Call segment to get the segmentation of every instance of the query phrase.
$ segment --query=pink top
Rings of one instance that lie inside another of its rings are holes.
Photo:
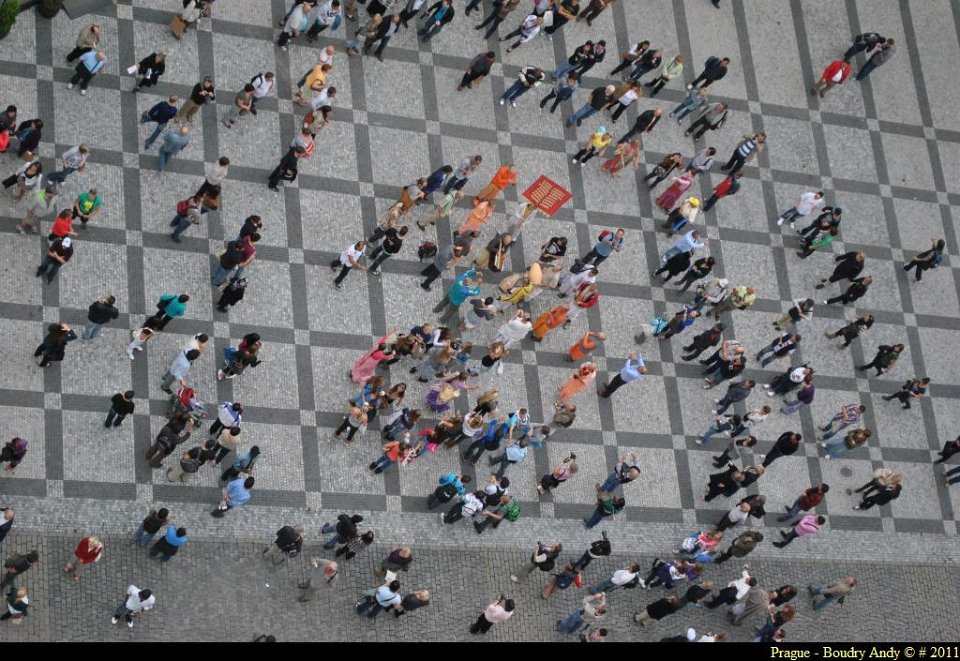
[[[803,536],[816,533],[821,528],[817,521],[817,516],[809,514],[805,516],[795,525],[794,530],[799,536]]]

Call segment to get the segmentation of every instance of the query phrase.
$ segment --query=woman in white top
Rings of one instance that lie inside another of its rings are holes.
[[[529,315],[521,309],[512,319],[500,327],[494,341],[502,342],[507,349],[511,348],[513,344],[521,341],[525,338],[532,328],[532,324],[529,320]]]

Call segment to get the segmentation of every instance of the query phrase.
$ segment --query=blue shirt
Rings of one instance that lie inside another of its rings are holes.
[[[179,317],[184,315],[186,308],[186,304],[179,301],[179,295],[173,294],[162,294],[159,302],[164,303],[164,313],[171,318]]]
[[[605,257],[609,257],[612,253],[615,247],[618,249],[622,249],[624,240],[615,238],[609,241],[599,241],[594,248],[594,251],[600,256]]]
[[[232,507],[239,507],[245,504],[251,497],[250,491],[244,487],[245,478],[239,478],[228,483],[226,488],[227,494],[227,503]]]
[[[259,456],[253,458],[248,450],[246,453],[238,456],[232,465],[234,470],[240,471],[248,469],[253,466]]]
[[[639,369],[645,367],[643,360],[639,357],[635,362],[628,358],[620,372],[620,376],[622,380],[629,383],[630,382],[639,380],[643,377],[639,370]]]
[[[173,154],[178,152],[185,148],[189,142],[189,136],[180,135],[179,133],[168,130],[164,135],[164,141],[161,150],[169,154]]]
[[[508,461],[515,463],[519,463],[527,456],[528,448],[519,446],[521,445],[516,443],[506,447],[505,453]]]
[[[153,106],[148,112],[148,116],[154,121],[159,124],[165,124],[171,120],[177,113],[177,108],[165,101],[162,101]]]
[[[173,524],[169,524],[164,538],[167,543],[174,547],[179,547],[185,544],[188,540],[188,535],[178,536],[176,532],[176,528]]]
[[[452,484],[460,495],[465,494],[466,490],[456,473],[447,473],[441,476],[439,483],[441,486],[449,484]]]
[[[458,307],[469,297],[478,295],[482,290],[479,286],[470,287],[465,284],[465,280],[472,277],[477,273],[472,268],[460,276],[456,279],[448,294],[449,302]]]
[[[106,63],[106,59],[99,61],[97,59],[97,52],[95,49],[87,52],[80,57],[80,61],[90,74],[95,74],[102,70]]]
[[[530,429],[530,420],[528,414],[525,419],[521,419],[519,415],[519,410],[509,416],[507,422],[508,427],[513,427],[514,431],[513,438],[520,438],[526,436]]]
[[[432,193],[440,189],[447,175],[445,171],[442,168],[435,171],[429,175],[425,189],[425,193]]]

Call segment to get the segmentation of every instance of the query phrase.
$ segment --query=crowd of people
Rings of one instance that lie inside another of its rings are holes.
[[[349,371],[355,390],[332,439],[351,443],[378,428],[382,445],[367,467],[374,475],[461,447],[464,472],[443,472],[426,500],[445,526],[468,520],[479,535],[520,519],[522,506],[510,490],[509,472],[575,423],[578,399],[611,397],[624,386],[639,389],[648,371],[638,347],[605,382],[590,355],[608,339],[608,333],[591,330],[569,337],[571,371],[545,412],[514,404],[524,394],[499,391],[494,385],[509,354],[569,328],[580,315],[602,304],[601,268],[625,268],[627,231],[603,229],[590,250],[568,262],[568,236],[551,236],[530,265],[513,248],[525,226],[537,218],[534,202],[521,201],[509,227],[487,228],[506,191],[534,174],[463,153],[404,187],[370,235],[350,242],[330,264],[336,291],[354,270],[384,277],[382,266],[415,234],[424,292],[446,275],[449,284],[433,309],[437,319],[417,319],[380,337]],[[762,478],[776,460],[796,453],[804,440],[797,430],[781,433],[761,462],[752,451],[763,423],[772,415],[792,416],[815,401],[815,368],[792,359],[817,306],[856,303],[873,283],[863,251],[838,254],[816,290],[840,285],[840,293],[824,299],[798,298],[774,324],[770,344],[754,350],[760,369],[781,361],[784,366],[762,389],[766,397],[782,397],[782,406],[747,404],[760,391],[756,380],[742,377],[751,354],[720,319],[750,309],[761,288],[716,273],[701,226],[722,199],[738,193],[751,173],[744,169],[777,140],[760,132],[730,137],[722,130],[732,111],[711,97],[735,62],[719,53],[691,73],[689,59],[643,40],[630,45],[610,72],[595,70],[606,58],[607,42],[593,33],[551,72],[532,64],[520,66],[498,103],[515,109],[526,92],[547,85],[538,109],[553,114],[569,100],[566,127],[592,122],[588,138],[570,160],[583,168],[599,156],[601,171],[614,177],[636,172],[652,191],[666,181],[653,203],[666,214],[661,227],[675,239],[651,277],[676,282],[690,302],[643,325],[634,341],[669,341],[711,314],[714,322],[682,344],[684,361],[702,360],[705,391],[726,385],[698,446],[724,435],[703,499],[731,498]],[[693,605],[728,606],[731,624],[756,623],[754,640],[779,641],[796,612],[797,587],[762,588],[747,566],[729,583],[705,578],[710,565],[743,558],[765,540],[749,523],[766,515],[764,495],[740,497],[716,523],[681,540],[672,560],[656,559],[646,575],[636,561],[593,584],[577,610],[556,622],[556,630],[593,643],[606,638],[605,616],[618,589],[689,588],[653,601],[633,617],[643,626]],[[582,19],[588,26],[616,0],[439,0],[296,0],[278,25],[277,49],[316,41],[344,25],[347,57],[372,54],[381,61],[392,36],[412,22],[423,42],[436,38],[459,14],[480,14],[478,41],[500,38],[509,53]],[[219,518],[253,499],[255,465],[262,456],[258,444],[244,450],[243,403],[231,400],[208,406],[191,385],[190,371],[205,354],[210,337],[198,332],[177,352],[158,385],[170,398],[169,416],[144,459],[176,484],[219,465],[223,494],[210,515]],[[20,118],[14,103],[0,117],[0,137],[22,161],[3,184],[26,213],[17,230],[35,234],[52,215],[45,258],[35,273],[50,284],[83,246],[83,232],[109,202],[87,180],[71,203],[62,195],[67,181],[80,177],[97,145],[78,144],[63,153],[52,173],[38,158],[44,120]],[[294,103],[305,112],[266,184],[275,192],[282,181],[294,181],[333,117],[340,61],[335,46],[327,43],[293,89]],[[689,190],[714,167],[719,147],[681,148],[644,167],[643,140],[664,119],[662,106],[641,111],[619,138],[612,128],[637,101],[688,77],[684,99],[667,113],[697,142],[706,138],[731,144],[722,179],[705,202]],[[184,100],[165,94],[141,116],[141,124],[155,124],[143,150],[160,142],[157,170],[162,171],[189,144],[199,110],[217,99],[213,77],[204,76]],[[266,224],[252,213],[214,259],[211,276],[220,315],[242,301]],[[804,191],[774,222],[791,227],[798,259],[829,248],[841,231],[842,208],[827,204],[829,191]],[[340,565],[373,543],[374,531],[361,529],[362,515],[345,513],[321,529],[334,558],[312,557],[299,602],[334,584]],[[612,554],[606,531],[580,557],[562,560],[562,543],[539,543],[511,581],[524,583],[535,569],[544,573],[543,599],[581,583],[592,560]],[[406,546],[394,548],[378,568],[384,582],[361,596],[355,610],[370,619],[387,609],[399,617],[431,603],[428,590],[403,591],[398,572],[408,570],[413,552]],[[92,303],[81,335],[66,323],[51,323],[34,354],[43,369],[63,360],[70,341],[94,341],[119,315],[116,295],[106,294]],[[207,166],[202,186],[176,204],[169,240],[178,244],[219,205],[232,163],[224,156]],[[895,41],[867,32],[825,70],[810,92],[822,96],[848,79],[855,56],[864,56],[855,80],[862,81],[896,54]],[[846,400],[820,430],[825,460],[860,452],[875,434],[862,424],[866,406]],[[640,477],[644,468],[635,453],[625,452],[609,474],[579,479],[596,479],[596,508],[583,523],[588,529],[605,522],[628,506],[623,487]],[[778,548],[826,529],[827,518],[815,512],[830,488],[816,483],[785,505]],[[187,531],[162,508],[150,511],[133,536],[152,555],[168,562],[188,540]],[[257,103],[276,91],[274,72],[252,70],[250,79],[229,82],[237,91],[219,121],[226,130],[257,117]],[[88,95],[89,83],[106,65],[99,24],[83,27],[67,59],[77,71],[67,86]],[[175,291],[160,296],[154,312],[132,330],[128,358],[185,313],[191,294]],[[29,598],[16,579],[40,560],[35,550],[7,560],[3,588],[10,586],[4,619],[25,617]],[[262,362],[263,340],[251,332],[226,352],[217,379],[233,379]],[[887,504],[900,495],[904,476],[881,467],[863,484],[860,511]],[[131,585],[111,621],[129,625],[157,601],[150,590]],[[277,563],[301,554],[303,526],[281,527],[263,557]],[[166,53],[154,52],[137,63],[132,93],[148,94],[165,73]],[[62,568],[76,580],[103,555],[101,540],[87,534]],[[535,485],[541,498],[583,472],[571,451]],[[475,90],[489,74],[498,54],[485,48],[468,62],[456,91]],[[511,617],[519,603],[505,594],[486,607],[469,630],[478,635]],[[852,594],[857,579],[845,576],[830,584],[808,586],[815,611]],[[212,0],[184,0],[184,10],[170,22],[174,38],[217,8]],[[945,242],[935,238],[928,249],[902,264],[918,281],[944,259]],[[930,379],[917,374],[884,399],[899,401],[905,410],[927,397]],[[103,427],[115,430],[135,410],[136,392],[115,393]],[[855,369],[891,373],[906,345],[880,345],[874,360]],[[875,323],[869,314],[826,335],[846,348]],[[422,403],[408,398],[406,382],[391,382],[389,367],[398,363],[428,388]],[[0,459],[10,473],[27,457],[28,441],[18,437],[4,445]],[[581,107],[572,101],[592,70],[605,81],[588,91]],[[685,633],[679,640],[723,641],[727,631]],[[960,450],[960,437],[944,445],[939,464]],[[487,186],[468,192],[484,170],[491,172]],[[8,508],[1,531],[4,536],[15,516]],[[448,219],[452,236],[436,225]]]

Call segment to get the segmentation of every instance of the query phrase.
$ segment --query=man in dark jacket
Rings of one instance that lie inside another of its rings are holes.
[[[860,34],[855,36],[852,46],[844,53],[842,60],[848,63],[853,57],[859,53],[871,50],[881,44],[886,43],[887,39],[879,34],[874,32]]]
[[[568,118],[566,122],[566,126],[581,125],[583,120],[595,113],[608,108],[618,101],[614,95],[616,88],[614,85],[608,85],[595,88],[591,91],[588,102]]]
[[[574,564],[582,570],[586,568],[593,560],[609,556],[612,551],[612,546],[608,539],[606,531],[601,532],[601,539],[592,542],[590,548],[584,552],[582,556]]]
[[[400,14],[394,14],[390,20],[383,20],[372,36],[368,36],[365,40],[363,50],[364,55],[368,54],[374,43],[379,42],[375,55],[379,61],[383,62],[383,52],[392,37],[398,30],[400,23]]]
[[[823,279],[816,285],[816,289],[822,289],[829,283],[834,283],[844,280],[854,281],[864,268],[866,255],[862,250],[858,252],[849,252],[835,258],[836,266],[831,276],[827,279]]]
[[[19,139],[18,152],[18,156],[22,158],[25,152],[30,152],[35,154],[41,140],[43,123],[41,119],[38,118],[22,122],[17,128],[16,133]]]
[[[299,160],[305,152],[304,147],[297,146],[291,148],[281,160],[277,167],[272,172],[268,181],[268,187],[275,192],[279,192],[277,186],[281,180],[293,182],[296,178],[298,174],[298,166]]]
[[[324,548],[329,549],[333,548],[339,543],[345,544],[357,537],[358,535],[357,525],[363,521],[363,517],[359,515],[355,515],[339,514],[336,524],[325,523],[321,531],[322,534],[337,533],[324,543]]]
[[[730,59],[725,57],[721,59],[711,56],[705,63],[705,68],[691,83],[687,85],[687,89],[692,89],[696,87],[702,89],[706,89],[713,83],[723,78],[727,74]],[[703,85],[699,85],[702,81]]]
[[[488,75],[495,60],[495,53],[492,51],[476,55],[470,62],[457,88],[457,91],[461,91],[465,88],[472,88],[472,83]]]
[[[119,312],[115,306],[116,298],[112,295],[108,295],[100,298],[89,306],[88,311],[88,324],[85,325],[82,335],[82,339],[92,339],[100,336],[103,326],[113,320],[118,318]]]
[[[799,449],[799,445],[802,440],[802,435],[792,431],[786,431],[778,438],[770,452],[765,457],[762,466],[765,468],[779,458],[785,456],[789,456],[795,453]]]
[[[277,531],[275,542],[262,551],[262,555],[264,559],[268,559],[275,565],[279,565],[289,557],[294,557],[302,551],[303,533],[304,529],[302,525],[298,524],[294,526],[284,526]]]
[[[904,348],[904,344],[897,344],[892,346],[888,345],[880,345],[874,358],[871,362],[863,365],[855,366],[856,371],[864,371],[874,367],[877,377],[887,373],[893,369]]]
[[[135,405],[133,401],[135,394],[134,390],[129,390],[122,393],[115,393],[111,399],[111,406],[104,423],[104,428],[119,427],[126,416],[134,413]]]
[[[690,345],[683,347],[683,351],[688,354],[681,357],[685,361],[689,361],[698,357],[702,352],[719,344],[722,338],[722,333],[725,327],[722,323],[717,323],[710,329],[705,331],[694,338]]]
[[[732,542],[730,547],[715,558],[715,562],[719,564],[733,557],[742,558],[754,550],[759,542],[763,541],[764,537],[760,532],[750,530],[743,533]]]
[[[178,97],[175,95],[170,95],[166,101],[160,101],[140,116],[140,123],[145,124],[152,121],[157,125],[153,132],[147,139],[144,144],[144,150],[148,150],[164,131],[168,123],[177,113],[177,107]]]
[[[634,126],[618,140],[617,144],[621,144],[627,142],[636,134],[646,135],[650,133],[659,121],[662,114],[662,108],[658,106],[653,109],[648,109],[640,113],[635,121]]]

